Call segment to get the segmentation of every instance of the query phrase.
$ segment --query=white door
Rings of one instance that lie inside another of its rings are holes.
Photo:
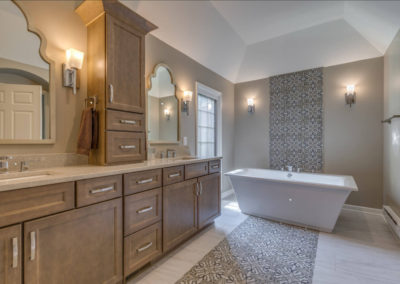
[[[0,139],[35,140],[42,139],[42,112],[41,105],[42,87],[39,85],[29,85],[7,84],[0,83]]]

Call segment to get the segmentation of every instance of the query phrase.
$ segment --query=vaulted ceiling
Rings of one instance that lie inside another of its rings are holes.
[[[159,27],[152,34],[200,63],[234,83],[260,79],[274,75],[323,66],[327,66],[382,56],[400,27],[400,1],[146,1],[121,1],[127,6],[154,23]]]

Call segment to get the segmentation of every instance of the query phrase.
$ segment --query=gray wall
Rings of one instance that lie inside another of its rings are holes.
[[[384,192],[385,204],[391,206],[394,211],[400,216],[400,119],[394,119],[391,124],[384,124],[384,131]],[[387,118],[393,115],[400,114],[400,32],[399,32],[389,47],[384,57],[384,118]]]
[[[354,175],[360,191],[351,195],[347,202],[351,204],[379,208],[382,204],[382,128],[380,121],[382,117],[383,91],[383,59],[382,57],[323,68],[324,92],[324,172],[329,173]],[[268,132],[269,122],[269,83],[268,78],[260,80],[242,83],[235,85],[235,139],[234,162],[235,168],[250,167],[269,168]],[[356,84],[357,102],[350,108],[345,105],[344,94],[348,84]],[[247,113],[247,97],[255,97],[256,111],[253,115]]]
[[[197,81],[210,87],[222,93],[222,156],[223,154],[222,169],[223,173],[233,168],[234,116],[234,84],[217,74],[170,46],[149,34],[146,38],[146,79],[150,75],[155,65],[162,62],[168,65],[172,70],[177,87],[177,97],[182,98],[184,90],[191,90],[195,96],[195,82]],[[194,97],[192,101],[189,105],[190,109],[190,115],[182,114],[180,122],[181,126],[181,137],[188,136],[188,152],[193,155],[195,154],[196,139],[195,135],[196,121],[195,123]],[[222,179],[222,189],[225,190],[231,188],[227,180],[224,176]],[[171,145],[161,145],[156,148],[164,150],[171,147]]]

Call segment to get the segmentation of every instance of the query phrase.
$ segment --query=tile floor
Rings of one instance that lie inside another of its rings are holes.
[[[400,243],[394,236],[385,222],[383,216],[351,210],[344,209],[332,234],[320,233],[313,279],[313,283],[333,284],[369,284],[400,283]],[[234,197],[230,196],[222,201],[222,215],[213,224],[154,264],[145,268],[129,279],[128,284],[138,283],[145,284],[163,284],[174,283],[178,280],[195,264],[237,226],[248,217],[241,213]]]

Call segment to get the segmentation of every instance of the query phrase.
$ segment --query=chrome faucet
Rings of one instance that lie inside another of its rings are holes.
[[[167,156],[167,158],[176,157],[176,150],[172,149],[168,149],[166,150]]]
[[[20,172],[23,172],[28,170],[29,168],[28,163],[25,161],[21,161],[20,164]]]
[[[0,173],[8,173],[9,167],[9,160],[13,158],[10,156],[0,156]]]
[[[286,166],[286,168],[287,168],[289,172],[293,172],[293,166]]]

